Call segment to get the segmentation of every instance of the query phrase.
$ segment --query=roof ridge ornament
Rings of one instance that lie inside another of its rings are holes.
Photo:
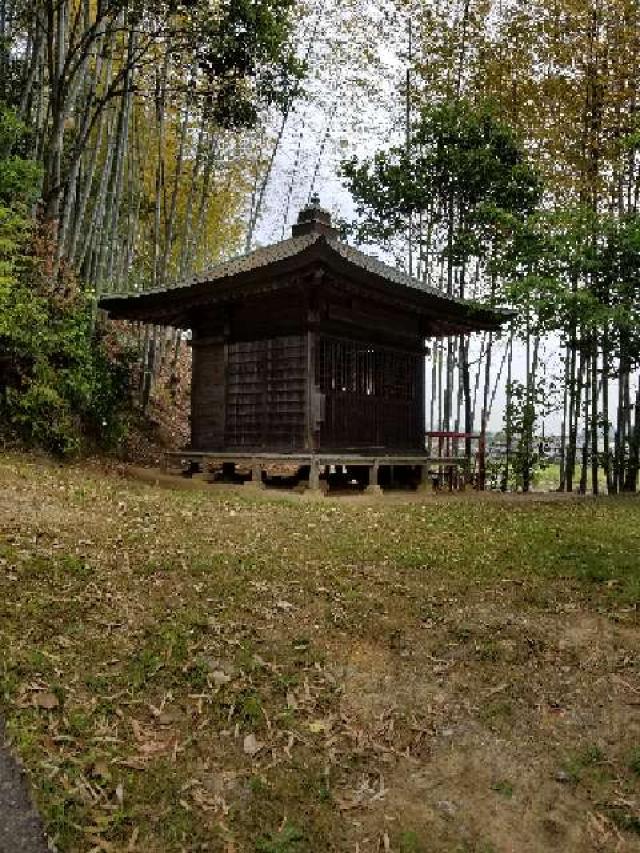
[[[292,236],[297,237],[312,234],[320,234],[329,237],[337,238],[340,230],[333,226],[330,212],[321,206],[320,198],[317,192],[314,192],[309,199],[308,203],[301,209],[298,215],[297,221],[292,228]]]

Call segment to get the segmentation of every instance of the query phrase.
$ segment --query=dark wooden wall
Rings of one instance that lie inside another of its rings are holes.
[[[299,450],[305,447],[307,375],[307,335],[289,335],[255,341],[230,343],[228,347],[228,358],[225,447],[245,449]]]
[[[229,338],[231,342],[270,339],[276,337],[301,334],[307,325],[308,295],[304,289],[299,287],[292,287],[288,289],[251,297],[230,307],[228,314]]]
[[[226,358],[224,341],[219,338],[193,340],[191,407],[191,444],[194,449],[201,450],[220,448],[224,445],[225,423],[225,404]]]
[[[304,450],[307,446],[308,355],[307,314],[307,292],[294,282],[289,290],[272,293],[267,292],[225,306],[210,314],[205,313],[194,319],[192,397],[192,448],[202,450]]]
[[[350,291],[348,284],[314,275],[284,291],[268,292],[228,305],[214,317],[200,317],[200,327],[195,330],[192,396],[192,447],[201,450],[286,451],[331,450],[387,450],[392,451],[422,450],[424,442],[424,367],[423,340],[417,318],[394,306],[380,306]]]
[[[324,398],[324,418],[320,428],[319,449],[357,449],[420,450],[424,443],[424,355],[382,346],[373,341],[368,342],[322,335],[319,341],[319,351],[316,366],[317,383]]]

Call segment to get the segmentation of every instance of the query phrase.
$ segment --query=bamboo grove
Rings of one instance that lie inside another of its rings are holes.
[[[2,0],[0,7],[0,101],[26,129],[19,153],[40,168],[39,200],[33,214],[47,245],[47,265],[53,281],[73,275],[95,305],[102,292],[169,286],[237,248],[243,235],[247,191],[261,156],[254,142],[266,116],[286,112],[298,92],[302,69],[291,38],[296,12],[293,0],[183,2],[172,0]],[[182,336],[157,328],[137,331],[143,378],[140,391],[145,404],[159,363],[180,347]]]
[[[640,237],[639,12],[635,0],[233,0],[0,0],[0,98],[28,129],[21,152],[42,170],[36,216],[51,243],[51,275],[73,272],[92,299],[104,292],[170,286],[219,258],[250,249],[260,237],[281,238],[297,208],[329,170],[339,171],[359,214],[352,228],[360,239],[383,243],[411,273],[448,292],[514,307],[518,316],[503,335],[487,334],[469,346],[461,339],[434,342],[428,370],[427,429],[486,434],[501,420],[505,451],[496,480],[503,488],[530,488],[537,464],[543,422],[557,424],[561,490],[623,491],[637,488],[640,445]],[[156,329],[138,332],[145,402],[158,364],[181,346],[181,338]],[[324,198],[325,203],[349,209],[342,198]]]
[[[507,450],[500,471],[501,486],[529,488],[539,457],[541,425],[546,416],[559,423],[560,490],[636,490],[640,436],[640,388],[638,375],[640,300],[639,131],[637,97],[640,70],[637,60],[640,35],[637,4],[628,0],[502,0],[428,0],[404,4],[404,52],[408,77],[397,89],[397,101],[406,103],[406,137],[393,146],[380,146],[376,156],[348,161],[342,166],[361,213],[359,235],[404,243],[405,264],[428,283],[461,296],[483,297],[515,308],[519,314],[506,339],[487,334],[470,353],[461,339],[436,344],[431,363],[429,423],[430,429],[486,433],[494,404],[504,394],[504,438]]]
[[[3,4],[4,73],[5,101],[13,101],[32,132],[32,156],[43,165],[42,218],[55,230],[58,258],[72,265],[95,291],[161,285],[189,274],[195,265],[208,262],[232,245],[242,226],[237,219],[253,160],[246,136],[237,129],[254,127],[259,103],[285,103],[295,92],[298,70],[293,56],[287,53],[291,3],[182,3],[73,0]]]

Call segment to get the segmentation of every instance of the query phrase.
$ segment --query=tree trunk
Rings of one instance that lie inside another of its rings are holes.
[[[590,425],[591,433],[590,437],[591,453],[591,472],[592,492],[595,496],[599,494],[599,485],[598,481],[599,471],[599,461],[598,452],[599,446],[598,423],[599,419],[598,414],[598,347],[595,338],[592,344],[591,363],[591,421]]]
[[[633,428],[630,435],[629,446],[629,461],[624,486],[624,492],[637,492],[638,477],[640,470],[640,375],[638,378],[635,397],[635,414]]]

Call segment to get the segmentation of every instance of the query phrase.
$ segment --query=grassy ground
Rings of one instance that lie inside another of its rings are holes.
[[[504,851],[631,851],[640,849],[640,664],[637,606],[640,590],[640,505],[636,499],[545,500],[450,498],[367,502],[364,498],[313,502],[211,487],[209,491],[172,491],[81,468],[59,468],[32,460],[4,456],[0,461],[0,702],[15,747],[25,763],[49,830],[61,851],[353,851],[500,853]]]
[[[542,468],[538,469],[534,475],[534,489],[538,491],[549,491],[558,489],[560,481],[560,465],[556,463],[551,463]],[[606,494],[606,476],[601,469],[598,477],[600,493]],[[574,487],[577,491],[579,484],[581,472],[580,464],[577,466],[574,483]],[[589,471],[587,491],[591,492],[591,471]]]

